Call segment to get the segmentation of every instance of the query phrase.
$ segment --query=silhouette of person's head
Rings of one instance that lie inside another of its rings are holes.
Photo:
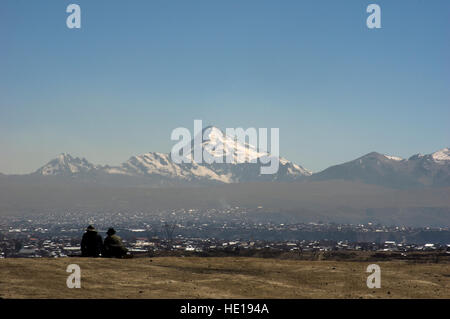
[[[107,235],[111,236],[115,234],[117,232],[113,229],[115,228],[109,228],[107,232]]]
[[[89,225],[86,230],[89,231],[96,231],[94,227],[91,225]]]

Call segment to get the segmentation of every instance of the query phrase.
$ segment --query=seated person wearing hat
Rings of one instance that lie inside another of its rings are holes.
[[[91,225],[89,225],[86,230],[82,237],[81,244],[81,248],[82,256],[85,257],[99,257],[100,254],[102,249],[103,242],[102,238],[98,233],[96,229]]]
[[[107,236],[104,241],[102,257],[112,257],[121,258],[125,256],[127,252],[127,250],[124,246],[120,237],[114,234],[117,232],[112,228],[109,228],[107,232]]]

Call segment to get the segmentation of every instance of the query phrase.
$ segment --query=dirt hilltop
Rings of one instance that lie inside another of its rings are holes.
[[[320,261],[284,260],[269,258],[217,257],[210,258],[192,257],[158,257],[119,260],[115,259],[68,258],[52,259],[0,259],[0,298],[450,298],[450,263],[413,263],[405,261],[382,261],[377,263],[381,268],[381,289],[369,289],[366,285],[366,267],[372,262],[348,261]],[[68,264],[78,264],[81,269],[81,289],[68,289],[65,281],[69,275],[66,271]]]

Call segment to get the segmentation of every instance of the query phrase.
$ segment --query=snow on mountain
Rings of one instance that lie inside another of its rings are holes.
[[[247,143],[241,143],[223,133],[220,129],[211,126],[202,130],[201,143],[197,144],[192,141],[190,146],[191,156],[198,151],[205,157],[210,157],[210,162],[205,159],[200,164],[192,160],[191,163],[175,163],[171,158],[170,154],[151,152],[131,157],[128,161],[118,166],[95,166],[84,159],[74,158],[68,154],[62,154],[38,170],[35,174],[44,175],[73,175],[89,173],[93,176],[123,176],[183,181],[211,181],[223,183],[229,183],[253,181],[264,181],[268,180],[287,181],[296,180],[305,176],[310,176],[311,172],[283,158],[279,158],[279,169],[276,174],[268,175],[261,174],[260,169],[262,165],[262,161],[268,158],[275,160],[270,153],[258,151],[256,147]],[[220,156],[222,163],[217,163]]]
[[[289,161],[287,159],[280,157],[279,162],[280,160],[280,165],[285,166],[286,166],[289,173],[290,174],[294,176],[310,176],[312,175],[312,171],[306,169],[299,165]]]
[[[175,163],[171,158],[171,154],[151,152],[135,156],[118,166],[96,166],[86,160],[66,154],[61,154],[34,173],[43,176],[67,176],[74,177],[81,176],[85,179],[102,180],[107,184],[111,180],[117,181],[126,179],[133,186],[136,180],[141,185],[148,184],[157,185],[162,183],[166,185],[176,183],[189,184],[198,182],[202,183],[207,182],[230,183],[262,181],[294,181],[302,179],[319,180],[341,179],[348,180],[356,180],[371,184],[376,184],[392,187],[450,186],[450,148],[445,148],[431,154],[424,155],[418,154],[412,156],[408,159],[373,152],[349,162],[329,167],[324,171],[313,174],[301,166],[279,157],[279,168],[276,174],[261,174],[261,167],[269,164],[263,160],[275,158],[271,154],[259,151],[253,144],[237,142],[233,137],[228,136],[216,127],[206,127],[202,132],[200,143],[194,143],[195,138],[191,141],[190,148],[192,160],[194,152],[201,152],[204,158],[203,162]],[[204,161],[207,156],[213,161]]]
[[[177,164],[172,161],[169,154],[152,152],[141,155],[132,157],[126,162],[117,167],[105,169],[105,171],[111,174],[121,174],[133,176],[149,176],[156,175],[184,180],[201,179],[209,179],[227,183],[230,179],[225,176],[220,176],[212,170],[195,163],[187,165],[185,164]]]
[[[159,174],[165,176],[174,176],[181,175],[182,171],[180,167],[172,162],[167,154],[159,153],[154,153],[147,153],[142,155],[136,156],[132,156],[127,162],[123,163],[120,167],[121,170],[131,175],[143,175]]]
[[[418,154],[411,156],[408,160],[393,156],[384,155],[374,152],[365,155],[352,161],[330,167],[321,172],[317,173],[311,177],[315,180],[329,180],[333,179],[356,180],[371,184],[376,184],[390,187],[401,188],[432,186],[438,187],[445,186],[450,186],[450,164],[449,149],[446,148],[434,153],[425,155]]]
[[[386,155],[384,155],[386,158],[397,161],[400,161],[405,160],[403,158],[394,156]]]
[[[280,181],[295,180],[305,176],[310,176],[311,172],[298,165],[280,157],[278,158],[279,164],[279,169],[277,173],[272,175],[268,174],[267,175],[261,174],[261,166],[265,166],[268,160],[277,160],[273,155],[266,152],[259,151],[255,146],[249,143],[238,141],[233,137],[226,134],[216,127],[211,126],[203,129],[201,135],[201,143],[197,145],[194,143],[195,137],[191,142],[191,154],[198,152],[203,152],[204,157],[209,157],[212,163],[202,163],[202,167],[208,168],[218,174],[221,180],[226,180],[229,182],[239,182],[265,180],[275,180]]]
[[[37,174],[45,176],[56,175],[72,175],[82,173],[88,173],[96,168],[94,165],[83,158],[73,157],[70,154],[62,153],[54,159],[36,171],[36,175]]]
[[[409,159],[408,157],[408,161],[421,159],[425,157],[423,154],[419,153],[417,154],[412,155]]]
[[[431,154],[431,156],[433,159],[435,161],[439,163],[442,162],[446,162],[450,161],[450,150],[449,148],[445,148],[443,149]]]
[[[267,152],[258,152],[255,146],[245,142],[241,143],[236,141],[231,137],[225,134],[218,128],[211,126],[202,130],[202,143],[197,146],[194,145],[191,149],[191,154],[194,154],[194,151],[206,152],[213,158],[222,157],[224,163],[226,158],[231,158],[231,164],[235,164],[243,162],[247,162],[248,163],[269,155]]]

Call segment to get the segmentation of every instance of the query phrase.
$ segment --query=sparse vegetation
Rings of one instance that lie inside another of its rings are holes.
[[[115,259],[72,258],[48,259],[23,259],[17,258],[0,260],[0,298],[7,298],[450,298],[450,264],[447,260],[437,263],[430,262],[414,263],[407,261],[380,261],[382,284],[380,289],[369,289],[366,285],[366,267],[373,262],[327,260],[317,261],[265,258],[229,257],[151,257],[153,258]],[[67,272],[66,267],[73,262],[81,267],[82,283],[81,289],[70,289],[66,287]]]

